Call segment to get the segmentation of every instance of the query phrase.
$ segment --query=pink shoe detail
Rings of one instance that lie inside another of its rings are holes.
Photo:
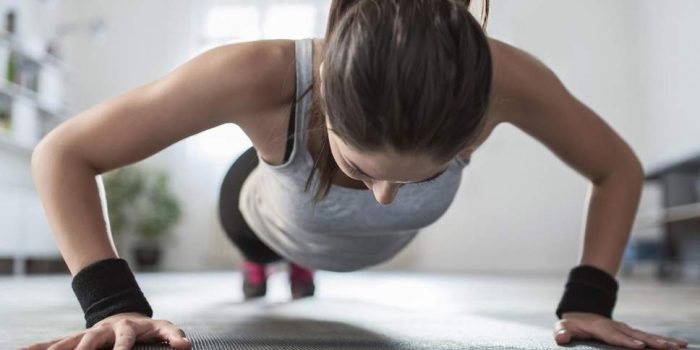
[[[307,283],[313,281],[313,271],[297,264],[291,262],[289,263],[290,269],[290,280],[293,282],[298,282]]]
[[[259,285],[263,283],[267,278],[266,265],[257,263],[250,261],[245,260],[243,267],[243,272],[249,283],[255,285]]]

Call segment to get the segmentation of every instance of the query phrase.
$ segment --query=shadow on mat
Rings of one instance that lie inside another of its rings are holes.
[[[408,349],[413,348],[399,341],[357,326],[335,321],[328,321],[293,317],[256,315],[223,320],[220,318],[203,320],[202,322],[183,322],[179,324],[193,344],[193,349],[293,349],[297,350],[332,349]],[[172,349],[166,344],[138,344],[133,349],[143,350],[158,349]]]
[[[515,349],[524,350],[537,349],[542,350],[553,349],[600,350],[625,349],[595,341],[576,340],[559,347],[554,341],[549,328],[534,326],[549,323],[540,314],[513,316],[431,312],[424,310],[404,310],[386,305],[347,299],[321,300],[288,301],[216,302],[199,308],[193,313],[181,314],[171,320],[182,328],[193,343],[193,349],[226,349],[319,350],[356,349],[360,350],[377,349],[398,350],[409,349],[420,350]],[[140,344],[133,349],[170,349],[166,344]]]

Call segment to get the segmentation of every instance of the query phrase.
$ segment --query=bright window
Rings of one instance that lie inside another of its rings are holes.
[[[309,4],[286,4],[282,5],[270,5],[265,13],[263,28],[263,32],[264,38],[269,39],[279,38],[296,39],[312,37],[315,28],[316,7]]]
[[[199,48],[200,51],[206,50],[212,47],[230,43],[260,39],[260,8],[256,6],[220,5],[213,7],[207,11],[205,18],[202,39],[203,47]]]

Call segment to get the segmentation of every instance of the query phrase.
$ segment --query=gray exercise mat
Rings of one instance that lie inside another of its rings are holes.
[[[154,311],[154,318],[169,320],[182,327],[194,344],[194,349],[562,349],[619,349],[596,342],[575,341],[563,347],[557,346],[552,337],[552,327],[556,319],[553,313],[553,304],[560,295],[561,281],[557,278],[494,278],[462,277],[456,278],[386,274],[364,274],[360,272],[348,275],[319,274],[321,288],[318,297],[290,302],[287,280],[285,275],[271,275],[267,298],[249,302],[241,302],[240,278],[232,278],[230,273],[199,272],[195,273],[142,274],[138,277]],[[84,328],[82,311],[71,289],[69,276],[45,276],[28,279],[0,279],[0,350],[15,349],[37,342],[68,336]],[[648,332],[688,339],[692,345],[688,349],[700,349],[700,296],[696,285],[665,287],[647,283],[642,284],[626,283],[621,290],[620,304],[615,313],[617,319]],[[168,345],[138,344],[135,349],[168,349]]]
[[[291,349],[297,350],[336,349],[505,349],[562,349],[554,341],[551,329],[542,327],[476,316],[412,311],[348,300],[329,300],[307,299],[291,302],[271,303],[263,301],[217,305],[184,318],[173,321],[182,327],[193,344],[194,349]],[[578,349],[622,349],[597,342],[576,341],[566,346]],[[167,345],[139,345],[134,349],[169,349]]]

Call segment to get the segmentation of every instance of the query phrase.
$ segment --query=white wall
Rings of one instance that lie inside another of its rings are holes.
[[[642,38],[639,55],[645,67],[640,73],[643,80],[645,108],[642,112],[642,116],[651,132],[647,134],[648,149],[646,162],[649,168],[659,167],[669,162],[695,155],[700,154],[700,106],[698,102],[700,87],[700,40],[697,35],[700,31],[700,1],[679,1],[661,2],[645,1],[640,3],[637,26],[638,36]]]
[[[500,0],[493,2],[489,28],[490,35],[529,51],[551,67],[571,91],[605,120],[632,146],[645,164],[692,149],[697,144],[691,127],[698,125],[688,102],[699,81],[684,78],[688,74],[697,74],[698,43],[689,44],[699,26],[691,21],[698,7],[692,0],[676,2],[682,6],[662,6],[654,1],[614,1]],[[408,269],[438,271],[509,271],[562,273],[578,262],[588,182],[541,145],[512,126],[500,126],[476,154],[466,170],[459,194],[446,215],[422,233],[399,257],[377,269]],[[66,41],[68,59],[83,71],[77,87],[69,97],[81,109],[161,76],[186,60],[198,46],[196,28],[201,27],[202,5],[217,3],[266,5],[272,1],[169,1],[165,0],[104,2],[73,0],[65,2],[67,15],[76,18],[104,15],[108,24],[103,43],[96,47],[85,38],[75,37]],[[175,181],[177,195],[186,200],[184,220],[175,231],[175,240],[166,257],[165,269],[186,270],[229,268],[239,256],[228,244],[216,221],[216,199],[226,163],[197,153],[197,142],[209,140],[198,136],[174,145],[151,160],[170,169]],[[680,44],[688,44],[693,49],[681,58],[683,70],[672,71],[672,76],[654,67],[675,64],[663,51],[677,51]],[[319,5],[314,34],[322,37],[329,1],[303,1]],[[672,147],[655,138],[659,129],[664,136],[681,134],[683,141]],[[674,126],[664,122],[669,107],[673,107]],[[662,40],[671,31],[664,26],[680,37],[669,42]],[[662,80],[667,85],[653,85]],[[239,135],[230,128],[229,135]],[[231,162],[236,152],[230,151]]]

